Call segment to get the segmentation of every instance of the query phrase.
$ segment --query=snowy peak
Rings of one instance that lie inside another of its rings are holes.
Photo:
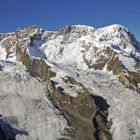
[[[97,31],[95,33],[95,37],[98,41],[102,42],[111,43],[114,45],[117,45],[123,47],[120,49],[124,49],[127,48],[131,50],[129,51],[131,51],[136,48],[138,42],[136,40],[133,34],[128,31],[128,29],[120,25],[115,25],[117,24],[113,25],[102,28],[97,29]]]
[[[116,32],[114,31],[118,32],[123,31],[128,32],[128,29],[125,27],[119,24],[112,24],[114,25],[105,26],[107,27],[100,28],[98,29],[106,30],[106,32],[113,32],[111,31]]]

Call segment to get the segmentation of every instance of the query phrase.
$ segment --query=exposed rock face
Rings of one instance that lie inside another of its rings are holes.
[[[140,88],[138,83],[140,83],[140,73],[132,72],[130,72],[126,73],[124,72],[120,74],[119,77],[120,82],[125,85],[129,88],[133,89],[140,93]]]

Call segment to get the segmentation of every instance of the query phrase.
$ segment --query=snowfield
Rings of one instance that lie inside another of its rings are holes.
[[[15,137],[18,140],[55,140],[60,137],[64,129],[67,125],[66,121],[60,113],[51,103],[45,96],[45,92],[44,88],[40,82],[36,79],[32,77],[25,72],[25,68],[23,66],[10,62],[0,61],[0,112],[1,116],[0,120],[0,124],[6,135],[6,139],[7,138]]]

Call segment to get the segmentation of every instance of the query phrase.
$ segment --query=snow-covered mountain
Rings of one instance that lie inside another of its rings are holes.
[[[23,139],[29,139],[50,140],[65,137],[65,139],[73,139],[77,140],[81,139],[86,140],[98,139],[103,140],[108,140],[112,139],[117,140],[126,140],[131,139],[136,140],[140,140],[140,67],[140,43],[135,39],[134,35],[121,25],[116,24],[97,29],[93,27],[82,25],[67,26],[55,32],[44,30],[36,26],[32,26],[24,29],[17,30],[16,32],[4,34],[0,34],[0,60],[3,60],[0,65],[1,71],[2,82],[2,88],[7,87],[6,84],[10,84],[11,88],[5,92],[1,91],[1,96],[7,95],[6,102],[4,102],[0,109],[6,119],[2,119],[2,121],[7,120],[7,116],[14,116],[21,123],[14,124],[11,120],[8,124],[15,128],[23,128],[30,134]],[[15,113],[22,109],[28,109],[24,104],[24,100],[27,100],[27,103],[31,110],[33,112],[42,120],[34,119],[28,120],[23,118],[27,115],[33,118],[33,113],[29,113],[26,110],[21,113],[22,118]],[[20,109],[13,107],[11,110],[11,114],[6,114],[10,110],[6,103],[14,97],[16,97],[13,101]],[[30,76],[36,77],[42,81],[47,89],[47,96],[41,87],[39,86],[40,82]],[[22,67],[20,63],[24,64],[27,70],[31,76],[28,75],[25,70],[19,71],[17,67]],[[38,129],[34,129],[34,122],[38,122],[39,127]],[[36,111],[38,105],[46,109]],[[62,112],[63,116],[55,114],[55,109],[58,112]],[[28,97],[26,94],[28,87],[26,90],[25,84],[29,86]],[[33,105],[35,99],[40,101],[36,103],[36,106]],[[25,89],[21,94],[19,99],[20,89]],[[36,89],[35,97],[31,94]],[[8,70],[9,79],[5,76]],[[23,106],[19,104],[19,103],[22,98]],[[27,74],[30,78],[26,78]],[[18,88],[14,88],[14,84]],[[9,94],[10,90],[13,94]],[[49,121],[44,120],[45,117]],[[16,81],[16,77],[19,79]],[[47,114],[51,114],[48,117]],[[23,138],[19,136],[21,140]],[[35,81],[37,85],[34,84]]]

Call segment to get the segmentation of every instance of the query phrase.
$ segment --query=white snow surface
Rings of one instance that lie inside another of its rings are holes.
[[[134,59],[127,56],[125,56],[121,54],[119,54],[119,59],[124,67],[126,67],[124,68],[131,71],[135,71],[136,72],[135,68],[134,67],[136,63],[136,61]]]
[[[15,135],[16,140],[55,140],[60,137],[64,129],[67,125],[66,121],[60,113],[52,104],[45,95],[45,90],[41,83],[36,79],[32,77],[25,72],[25,68],[21,65],[10,62],[0,61],[0,114],[3,116],[0,118],[0,122],[2,129],[7,133],[5,133],[7,138],[8,138],[13,135]]]
[[[5,48],[1,46],[1,43],[0,46],[0,60],[6,60],[6,53]]]

